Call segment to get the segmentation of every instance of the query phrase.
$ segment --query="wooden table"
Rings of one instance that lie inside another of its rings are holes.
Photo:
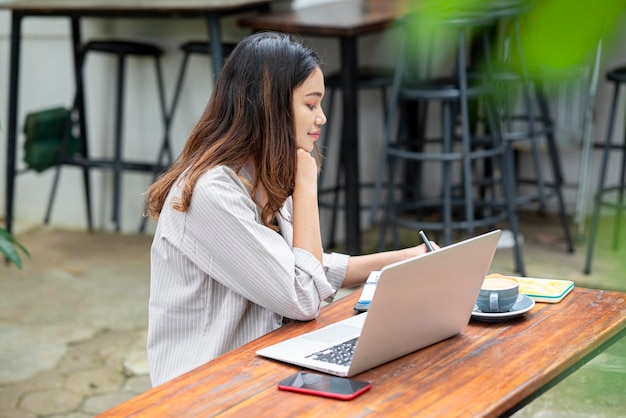
[[[492,417],[509,415],[541,394],[626,334],[626,293],[576,288],[564,300],[556,304],[539,303],[527,314],[519,319],[500,323],[487,323],[471,321],[462,334],[363,373],[354,378],[372,382],[372,389],[354,400],[346,402],[280,391],[276,387],[277,382],[296,372],[298,368],[256,356],[256,350],[289,337],[316,329],[352,314],[352,308],[359,291],[325,307],[317,320],[305,323],[292,323],[214,360],[178,378],[150,390],[104,413],[99,417],[206,417],[215,415],[259,417],[289,417],[305,415],[326,416],[393,416]]]
[[[7,130],[6,205],[5,222],[7,230],[11,231],[13,222],[13,207],[16,167],[16,149],[17,139],[20,59],[22,24],[22,20],[27,17],[37,16],[70,18],[71,22],[78,111],[80,116],[84,114],[83,97],[83,88],[80,53],[81,40],[80,19],[86,17],[124,18],[131,17],[168,17],[179,18],[186,17],[205,18],[207,25],[209,37],[209,47],[214,73],[219,73],[223,64],[222,41],[220,22],[222,16],[253,9],[267,10],[272,0],[53,0],[18,0],[0,3],[0,9],[11,10],[11,33]],[[83,137],[87,135],[84,118],[80,118],[80,133]]]
[[[341,140],[342,154],[354,156],[345,160],[345,180],[346,186],[345,197],[346,253],[356,255],[361,253],[360,217],[360,199],[359,186],[360,182],[358,127],[358,57],[357,40],[359,36],[383,31],[394,21],[404,8],[406,0],[346,0],[285,12],[265,14],[239,20],[240,26],[256,30],[271,30],[317,36],[338,38],[340,42],[342,85],[342,112],[343,118]]]

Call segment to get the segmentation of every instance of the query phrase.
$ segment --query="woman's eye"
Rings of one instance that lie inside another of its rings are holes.
[[[307,105],[308,106],[310,110],[314,110],[317,109],[317,106],[313,105],[309,105],[311,104]]]

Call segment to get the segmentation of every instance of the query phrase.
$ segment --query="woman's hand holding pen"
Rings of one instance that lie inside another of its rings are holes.
[[[434,242],[428,239],[423,231],[419,231],[419,234],[424,243],[414,247],[410,247],[403,250],[406,254],[406,258],[408,258],[437,250],[441,248]]]
[[[367,278],[371,271],[376,271],[381,269],[386,265],[424,254],[430,251],[423,242],[422,244],[402,249],[382,252],[359,256],[351,256],[343,287],[350,287],[362,284]],[[434,251],[440,248],[434,241],[429,241]]]
[[[399,251],[405,251],[406,253],[406,257],[404,258],[409,258],[429,252],[434,251],[440,249],[440,247],[433,241],[429,241],[432,248],[432,250],[431,250],[427,247],[425,243],[417,245],[417,246],[406,248]]]

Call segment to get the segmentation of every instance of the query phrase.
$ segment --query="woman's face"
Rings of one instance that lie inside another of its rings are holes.
[[[296,142],[296,146],[310,152],[314,149],[314,144],[319,138],[321,130],[321,125],[326,124],[326,117],[321,107],[321,103],[323,98],[325,89],[324,84],[324,77],[321,70],[318,66],[311,75],[297,88],[293,91],[293,108]]]

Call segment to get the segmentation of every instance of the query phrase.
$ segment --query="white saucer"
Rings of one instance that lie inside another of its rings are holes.
[[[475,304],[472,314],[472,318],[482,321],[489,322],[496,322],[508,320],[520,316],[524,314],[534,307],[535,301],[530,297],[524,294],[519,294],[516,302],[509,312],[491,313],[481,312],[479,308]]]

